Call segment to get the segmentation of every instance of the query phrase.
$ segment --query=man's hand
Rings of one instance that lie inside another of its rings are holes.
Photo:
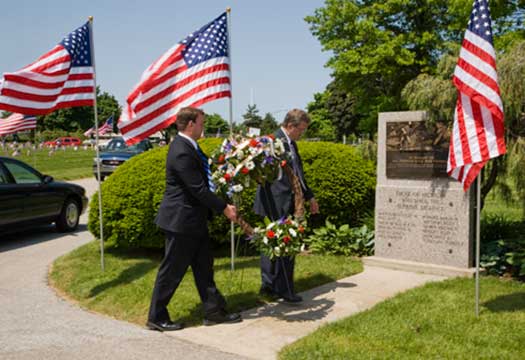
[[[313,199],[310,199],[310,210],[311,214],[318,214],[319,212],[319,206],[315,198],[311,198]]]
[[[235,206],[233,205],[227,204],[226,208],[223,210],[223,214],[230,220],[232,221],[236,221],[237,217],[237,211]]]

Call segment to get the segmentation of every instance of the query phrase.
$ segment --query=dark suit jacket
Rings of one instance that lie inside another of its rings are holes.
[[[270,185],[263,187],[258,187],[254,204],[254,212],[259,215],[268,217],[273,220],[293,214],[294,208],[294,196],[288,176],[284,173],[281,179],[275,181]],[[306,188],[302,188],[305,201],[307,201],[314,197],[313,193],[307,184],[304,174],[302,162],[300,155],[296,147],[294,152],[298,155],[296,159],[300,174],[298,174]],[[275,137],[281,139],[283,142],[286,153],[290,154],[290,146],[282,129],[275,131]],[[291,156],[289,165],[293,167]]]
[[[200,157],[190,141],[180,136],[176,136],[169,146],[166,164],[166,189],[155,222],[161,228],[172,232],[189,233],[207,231],[207,221],[211,210],[220,214],[226,206],[226,202],[221,199],[209,190],[207,177]]]

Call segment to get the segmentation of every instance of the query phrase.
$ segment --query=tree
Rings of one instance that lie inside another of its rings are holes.
[[[311,122],[305,134],[305,138],[316,138],[325,141],[333,141],[336,137],[336,130],[332,123],[332,118],[326,104],[327,100],[330,94],[327,90],[326,92],[314,94],[314,100],[307,105],[307,109]]]
[[[214,113],[215,114],[207,114],[206,117],[205,128],[204,132],[210,136],[218,134],[229,134],[229,126],[227,122],[218,114]]]
[[[261,128],[262,120],[261,116],[257,114],[260,113],[255,104],[252,105],[248,105],[247,109],[245,114],[242,115],[244,119],[243,125],[247,127],[250,127]]]
[[[271,134],[275,132],[279,127],[279,126],[274,116],[270,113],[266,113],[264,117],[261,122],[261,134]]]
[[[324,7],[316,9],[313,15],[305,18],[313,35],[318,38],[324,50],[334,53],[326,65],[332,69],[336,87],[354,99],[353,111],[359,123],[358,127],[362,132],[375,127],[378,112],[401,110],[406,107],[401,98],[401,91],[409,81],[422,73],[434,75],[438,61],[450,42],[460,43],[471,8],[471,3],[463,0],[384,0],[379,2],[374,0],[326,0]],[[492,3],[492,17],[496,22],[495,33],[499,36],[521,29],[520,15],[525,7],[524,0],[509,0]]]
[[[59,129],[69,132],[84,131],[94,126],[94,107],[88,106],[82,107],[75,107],[60,109],[42,117],[38,124],[43,124],[39,130],[54,130]],[[106,92],[99,93],[101,88],[97,87],[97,101],[98,119],[99,125],[103,124],[109,116],[114,115],[114,129],[116,129],[116,124],[117,120],[120,116],[121,111],[118,103],[115,97]]]

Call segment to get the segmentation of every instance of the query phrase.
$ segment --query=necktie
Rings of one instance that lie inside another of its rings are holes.
[[[303,178],[303,175],[300,169],[299,165],[299,161],[298,157],[296,144],[294,140],[290,140],[289,144],[292,157],[292,166],[294,171],[299,179],[301,185],[303,189],[306,189]]]
[[[200,147],[197,147],[197,151],[201,159],[205,173],[206,173],[208,181],[208,186],[210,190],[210,191],[215,192],[216,188],[215,185],[212,180],[212,173],[209,165],[207,156],[204,154]]]

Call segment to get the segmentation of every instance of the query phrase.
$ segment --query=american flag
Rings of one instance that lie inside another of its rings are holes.
[[[184,40],[174,46],[145,70],[139,83],[128,96],[126,105],[118,123],[121,133],[128,144],[136,143],[150,135],[170,125],[176,121],[176,114],[182,107],[191,106],[198,106],[218,98],[231,97],[230,73],[228,50],[227,17],[224,13],[197,31],[188,35]]]
[[[65,37],[58,45],[31,64],[16,72],[6,73],[0,81],[0,109],[32,115],[46,114],[60,108],[79,106],[92,106],[94,102],[94,69],[92,65],[90,38],[90,25],[86,23]]]
[[[8,135],[16,133],[20,131],[25,131],[35,129],[37,124],[37,120],[35,116],[24,115],[18,113],[14,113],[4,119],[0,119],[0,136]]]
[[[113,115],[111,115],[107,120],[103,126],[102,126],[98,129],[99,135],[103,135],[109,132],[112,132],[113,130]]]
[[[112,114],[106,121],[104,125],[101,126],[98,130],[99,135],[103,135],[107,133],[108,132],[112,132],[113,130],[113,120],[114,116]],[[84,136],[88,137],[94,133],[95,133],[95,126],[92,127],[85,132],[84,131]]]
[[[451,138],[447,170],[448,174],[462,183],[465,191],[467,190],[488,160],[503,155],[506,151],[504,136],[504,114],[496,70],[495,51],[493,45],[490,11],[487,0],[475,0],[455,71],[453,81],[458,91],[458,97],[454,117],[454,124]]]

